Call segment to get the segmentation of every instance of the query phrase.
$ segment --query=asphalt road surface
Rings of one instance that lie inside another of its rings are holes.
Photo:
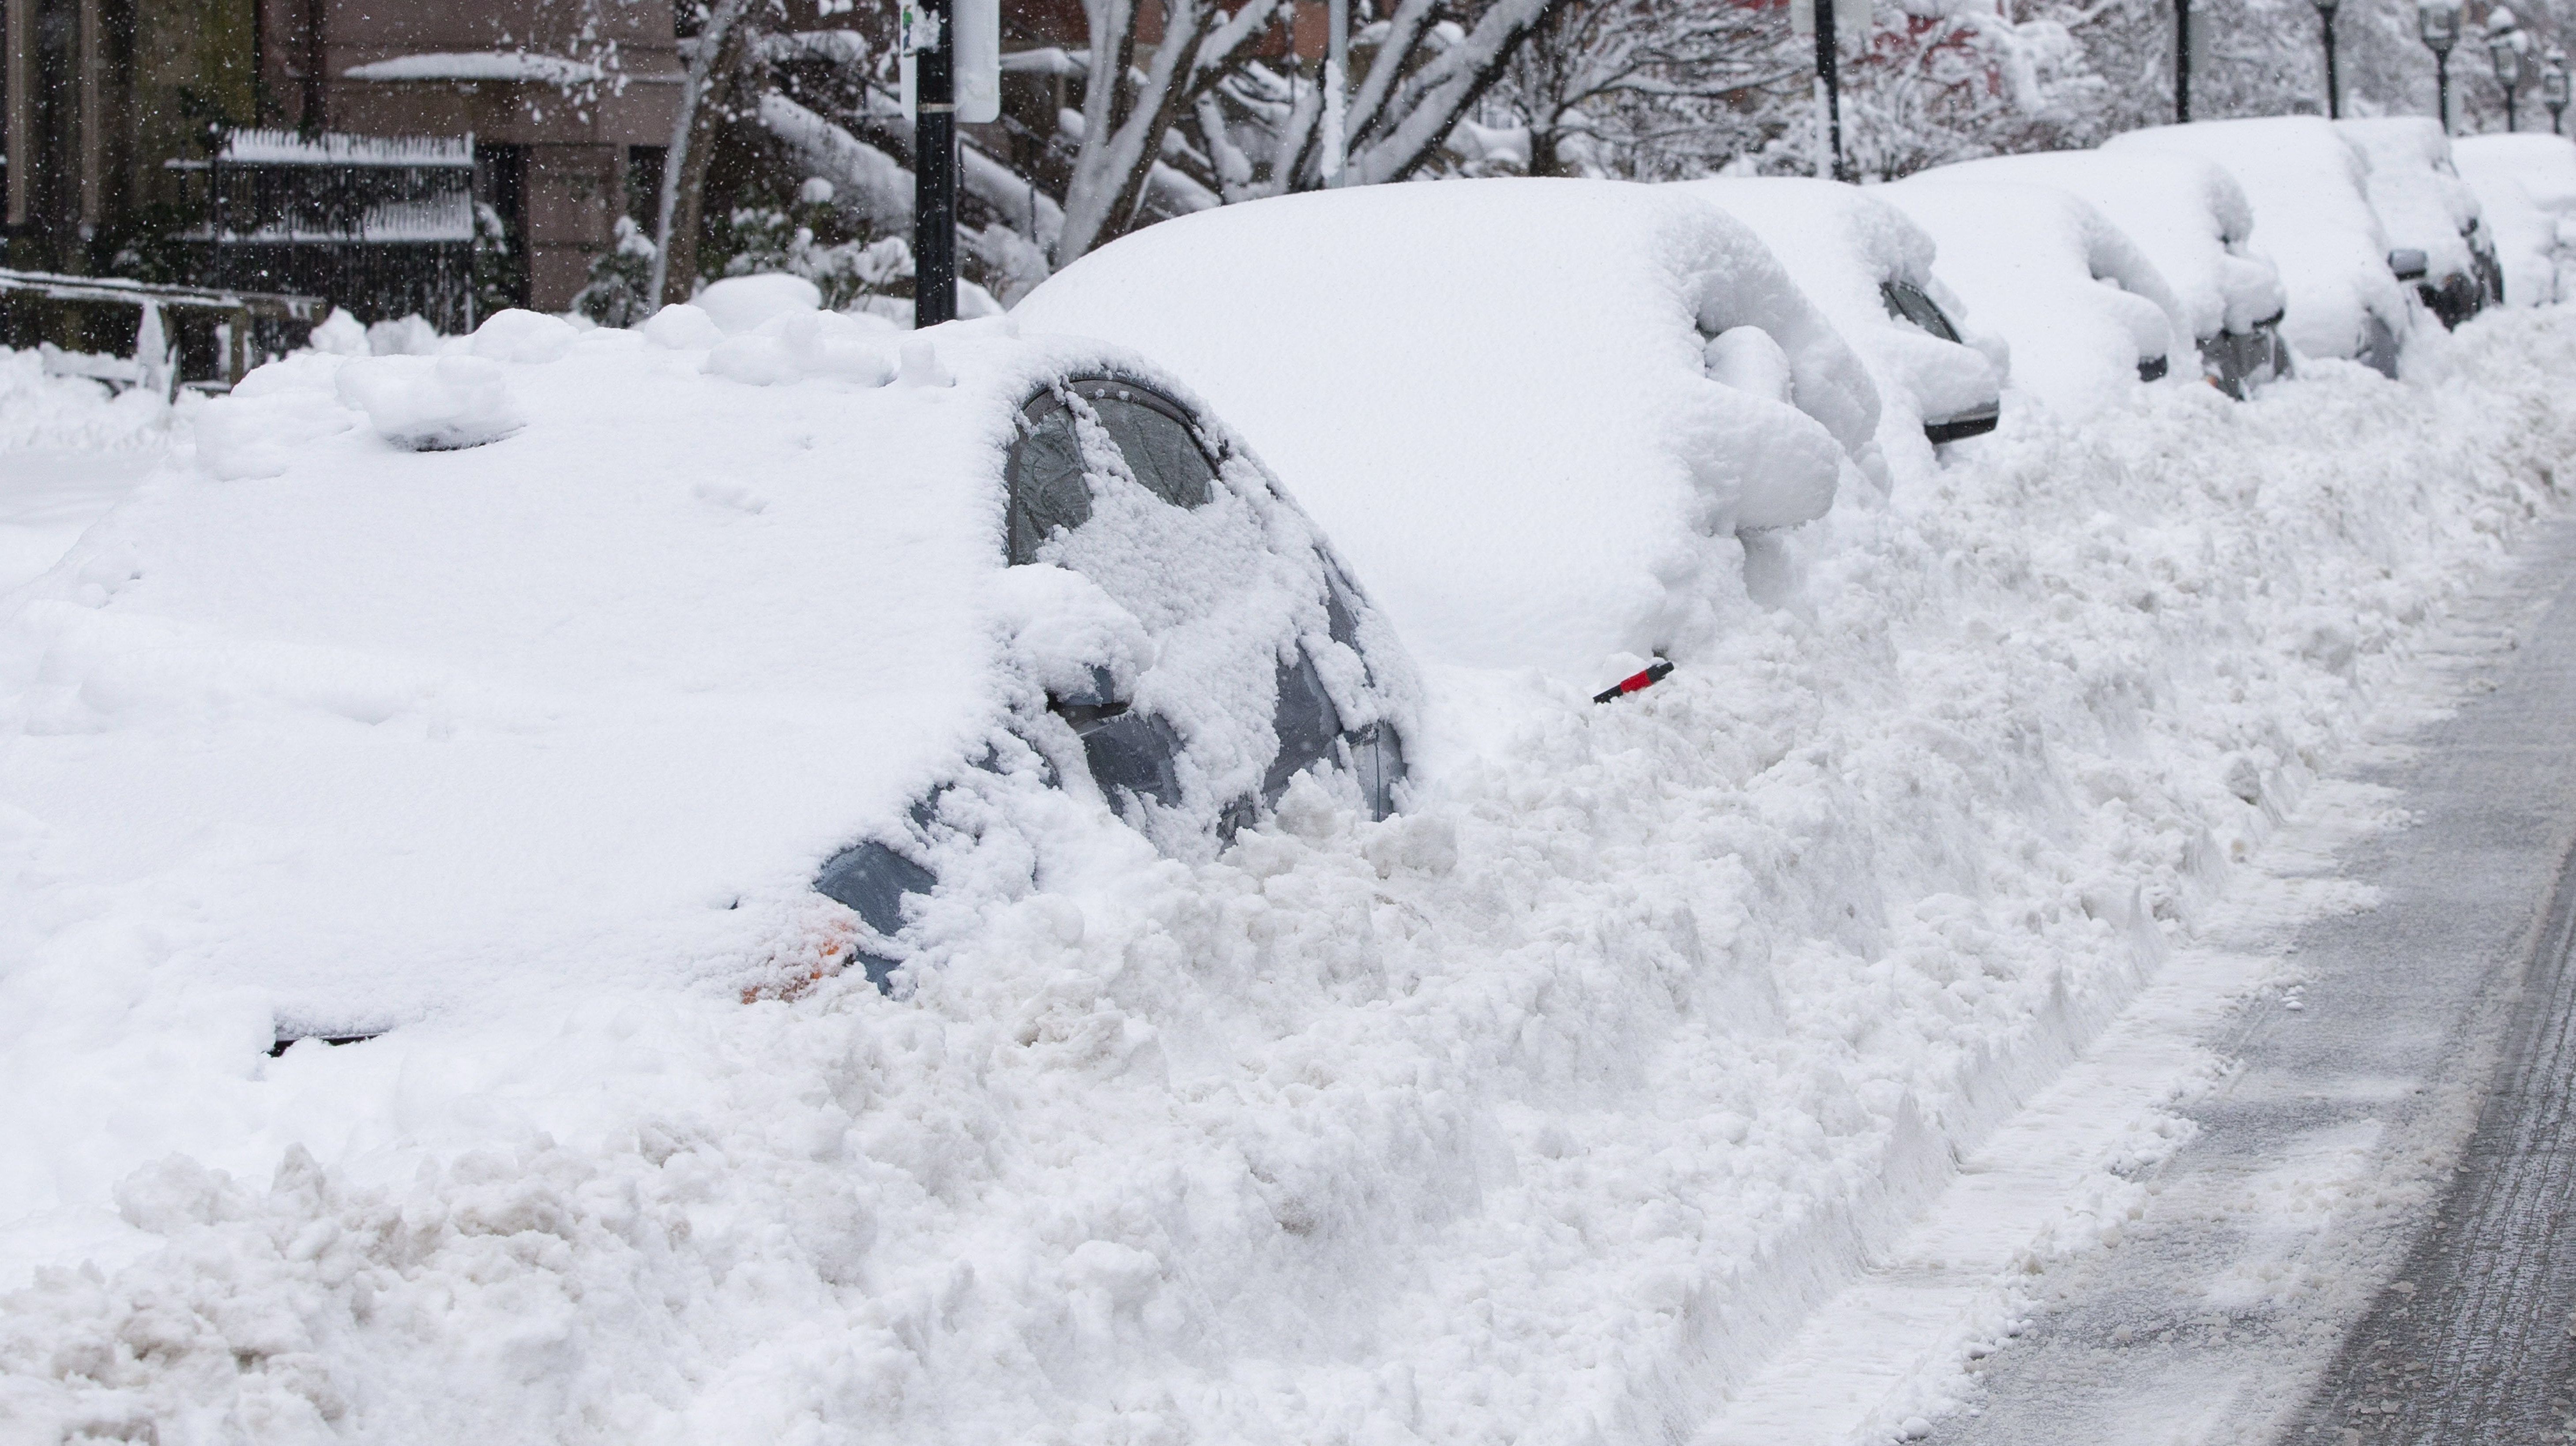
[[[2509,1446],[2576,1440],[2576,969],[2570,845],[2576,838],[2576,526],[2557,525],[2508,584],[2482,601],[2449,666],[2470,700],[2358,761],[2358,776],[2388,789],[2413,822],[2353,845],[2329,868],[2377,889],[2376,907],[2308,924],[2295,940],[2308,982],[2249,1005],[2220,1046],[2235,1062],[2224,1086],[2189,1109],[2199,1133],[2147,1178],[2153,1204],[2119,1244],[2054,1271],[2029,1330],[1981,1363],[1981,1404],[1941,1424],[1932,1439],[1967,1446],[2277,1443],[2281,1446]]]

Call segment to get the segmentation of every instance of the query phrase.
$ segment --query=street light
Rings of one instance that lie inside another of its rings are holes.
[[[2561,117],[2571,98],[2571,79],[2565,50],[2553,45],[2546,54],[2541,76],[2544,102],[2551,115],[2553,134],[2561,134]]]
[[[2337,74],[2337,54],[2334,29],[2338,0],[2313,0],[2321,20],[2323,38],[2327,110],[2330,118],[2340,118],[2340,101]]]
[[[2447,56],[2460,38],[2462,22],[2462,0],[2418,0],[2419,36],[2435,54],[2437,63],[2437,114],[2444,132],[2448,134],[2449,120]]]
[[[2509,8],[2499,5],[2490,14],[2486,44],[2494,72],[2505,98],[2508,132],[2518,129],[2517,92],[2523,81],[2523,71],[2531,41],[2527,33],[2520,30]]]

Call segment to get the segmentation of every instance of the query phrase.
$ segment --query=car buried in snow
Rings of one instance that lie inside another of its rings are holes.
[[[2411,293],[2393,268],[2386,231],[2367,193],[2369,164],[2355,145],[2324,118],[2295,116],[2214,121],[2152,127],[2115,136],[2100,149],[2107,158],[2147,153],[2185,155],[2217,163],[2238,181],[2253,209],[2258,251],[2277,264],[2286,295],[2280,331],[2300,357],[2354,359],[2394,379],[2419,315]]]
[[[2065,419],[2079,418],[2138,386],[2172,377],[2174,355],[2190,347],[2191,325],[2169,285],[2131,240],[2090,202],[2055,187],[2018,182],[1940,176],[1936,173],[1886,186],[1882,198],[1921,226],[1939,248],[1934,270],[1983,322],[2004,334],[2016,363],[2010,384]]]
[[[1065,267],[1016,306],[1029,327],[1104,337],[1155,358],[1209,397],[1346,552],[1425,664],[1537,671],[1593,692],[1716,642],[1726,616],[1778,580],[1784,531],[1824,514],[1847,475],[1886,486],[1875,433],[1879,399],[1857,357],[1746,228],[1668,188],[1589,180],[1516,178],[1324,191],[1225,206],[1135,231]]]
[[[2215,162],[2179,154],[2056,151],[1959,162],[1917,173],[1913,180],[2009,181],[2057,187],[2095,205],[2137,246],[2180,301],[2207,381],[2239,400],[2292,369],[2289,351],[2278,332],[2286,298],[2276,266],[2250,246],[2254,216],[2241,186]]]
[[[2008,346],[1992,332],[1968,328],[1966,308],[1934,273],[1935,243],[1914,222],[1862,188],[1826,181],[1794,178],[1725,178],[1669,183],[1673,191],[1719,209],[1758,234],[1804,292],[1863,357],[1881,397],[1880,443],[1898,470],[1918,474],[1933,466],[1932,446],[1992,432],[2000,419],[2000,393],[2009,361]]]
[[[1401,797],[1415,686],[1404,650],[1321,535],[1230,431],[1179,385],[1130,352],[983,320],[912,335],[798,304],[792,287],[727,330],[697,307],[668,308],[638,332],[594,331],[507,311],[440,357],[297,357],[259,369],[204,412],[194,457],[167,466],[1,617],[0,809],[48,859],[47,898],[78,896],[164,942],[143,951],[151,991],[264,1011],[277,1041],[362,1038],[496,996],[686,987],[779,995],[858,969],[882,987],[910,985],[993,906],[1099,869],[1209,857],[1298,786],[1361,820],[1385,817]],[[0,886],[0,912],[34,906],[25,873]]]
[[[2400,116],[2337,121],[2337,129],[2363,152],[2369,163],[2368,194],[2394,252],[2413,252],[2423,261],[2393,268],[2421,274],[2399,278],[2411,281],[2428,310],[2447,328],[2454,328],[2487,307],[2504,301],[2505,278],[2477,193],[2455,170],[2451,144],[2438,123],[2428,118]]]

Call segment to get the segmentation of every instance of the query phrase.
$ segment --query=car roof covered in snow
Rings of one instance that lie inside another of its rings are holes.
[[[2451,144],[2438,123],[2427,117],[2396,116],[2336,121],[2337,129],[2361,149],[2369,163],[2368,194],[2392,247],[2421,249],[2427,254],[2428,280],[2438,285],[2444,277],[2473,275],[2474,265],[2467,236],[2482,217],[2478,195],[2455,171]]]
[[[2009,362],[2008,349],[1934,273],[1936,244],[1912,219],[1860,188],[1820,179],[1724,178],[1671,183],[1665,188],[1715,206],[1749,226],[1766,242],[1801,288],[1861,354],[1878,384],[1882,402],[1880,440],[1894,467],[1909,476],[1928,472],[1934,462],[1923,423],[1995,403]],[[1961,333],[1963,344],[1940,339],[1890,314],[1880,288],[1889,283],[1909,284],[1931,296]]]
[[[850,915],[809,888],[825,858],[897,826],[934,785],[1007,771],[1044,795],[1036,774],[992,753],[1033,684],[1012,671],[1011,609],[1028,601],[1001,549],[1005,459],[1023,402],[1069,375],[1117,374],[1190,397],[1137,358],[1086,340],[1017,337],[1009,321],[962,322],[912,339],[791,304],[794,315],[730,336],[694,307],[665,312],[646,328],[674,345],[510,311],[441,357],[299,356],[261,368],[200,414],[193,456],[183,449],[46,575],[0,603],[0,952],[60,947],[87,928],[133,940],[99,967],[275,1015],[280,1033],[364,1032],[499,991],[637,983],[754,988],[822,968],[847,939]],[[1220,475],[1277,544],[1314,535],[1229,438]],[[1200,582],[1247,598],[1306,587],[1321,628],[1320,563],[1308,551],[1285,581],[1240,573]],[[1247,645],[1266,685],[1277,639]]]
[[[2254,215],[2241,186],[2222,166],[2194,155],[2129,152],[2108,154],[2089,150],[2034,153],[1961,162],[1916,173],[1910,180],[2012,181],[2059,187],[2095,205],[2137,245],[2183,305],[2195,341],[2226,331],[2242,332],[2282,311],[2284,296],[2277,267],[2247,247]]]
[[[1941,247],[1935,269],[1983,322],[2005,334],[2016,362],[2010,385],[2068,417],[2079,417],[2138,385],[2141,366],[2153,358],[2167,360],[2169,377],[2193,368],[2170,368],[2174,355],[2195,356],[2188,319],[2167,283],[2130,239],[2093,204],[2057,187],[2014,182],[1943,179],[1885,186],[1881,196],[1921,225]]]
[[[2368,163],[2359,150],[2322,117],[2278,117],[2201,122],[2148,128],[2115,137],[2102,147],[2107,155],[2136,151],[2178,152],[2217,162],[2239,181],[2255,211],[2255,247],[2278,265],[2287,297],[2282,332],[2301,352],[2320,357],[2353,357],[2364,345],[2369,318],[2377,318],[2402,340],[2412,324],[2406,294],[2387,265],[2388,240],[2367,193]]]
[[[1355,188],[1240,204],[1159,223],[1082,258],[1034,290],[1014,312],[1033,327],[1103,336],[1155,357],[1209,397],[1333,537],[1421,659],[1476,667],[1536,667],[1579,682],[1597,680],[1620,659],[1696,646],[1739,590],[1734,533],[1741,527],[1801,522],[1829,507],[1850,448],[1872,461],[1877,396],[1859,361],[1748,230],[1659,188],[1600,181],[1516,179]],[[1702,354],[1712,336],[1749,324],[1779,346],[1799,408],[1712,380]]]

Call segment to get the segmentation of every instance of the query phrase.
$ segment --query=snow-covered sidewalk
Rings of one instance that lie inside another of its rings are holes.
[[[270,1058],[144,990],[153,937],[70,896],[0,924],[0,1159],[0,1432],[272,1441],[1634,1441],[1690,1434],[1944,1185],[1956,1159],[2062,1069],[2193,933],[2450,606],[2546,511],[2576,442],[2576,314],[2508,312],[2464,327],[2433,379],[2399,386],[2341,364],[2240,406],[2202,389],[2150,389],[2077,429],[2018,422],[1891,508],[1852,498],[1795,538],[1803,598],[1758,611],[1655,689],[1607,708],[1533,674],[1435,673],[1428,798],[1382,826],[1301,799],[1213,865],[1162,864],[1090,893],[1025,900],[905,1002],[846,985],[791,1002],[640,993]],[[36,830],[0,811],[0,876],[29,865]]]

